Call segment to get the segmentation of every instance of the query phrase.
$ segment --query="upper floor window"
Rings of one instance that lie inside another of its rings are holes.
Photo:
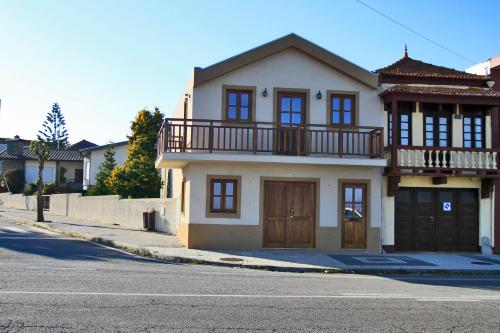
[[[226,89],[226,113],[225,117],[227,120],[246,121],[252,121],[252,90],[246,90]]]
[[[332,94],[330,104],[330,120],[332,125],[355,125],[355,95],[344,95]]]
[[[411,143],[411,114],[409,113],[402,113],[400,114],[399,115],[399,124],[400,128],[399,135],[399,144],[404,146],[412,144]]]
[[[446,147],[450,146],[451,140],[451,105],[424,104],[424,145],[428,147]]]
[[[473,115],[463,115],[463,148],[484,148],[484,117],[480,114]]]

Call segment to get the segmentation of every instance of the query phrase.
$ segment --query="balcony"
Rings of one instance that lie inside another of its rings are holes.
[[[379,127],[353,126],[335,126],[308,124],[294,125],[293,126],[270,122],[236,122],[216,120],[185,119],[165,119],[158,136],[157,148],[159,158],[165,153],[213,154],[252,155],[268,155],[320,157],[371,159],[376,159],[383,161],[383,129]],[[382,165],[379,160],[377,166]]]
[[[494,177],[498,175],[499,157],[499,149],[458,148],[402,146],[398,146],[396,162],[399,174],[432,175],[441,176],[471,176]],[[394,171],[390,174],[396,174]]]

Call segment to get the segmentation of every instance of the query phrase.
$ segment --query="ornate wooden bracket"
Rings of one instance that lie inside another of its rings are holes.
[[[490,198],[492,191],[493,193],[494,185],[494,180],[491,178],[483,178],[481,181],[481,199]]]
[[[447,177],[443,176],[439,176],[441,177],[434,177],[432,178],[432,182],[434,185],[438,185],[447,184]]]
[[[388,176],[387,192],[387,196],[391,197],[394,196],[399,188],[399,185],[401,178],[400,176]]]

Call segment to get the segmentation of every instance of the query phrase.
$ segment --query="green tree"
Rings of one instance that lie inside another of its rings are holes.
[[[39,131],[39,133],[37,137],[39,141],[43,141],[47,142],[51,149],[63,149],[69,146],[68,136],[68,132],[66,128],[65,118],[62,112],[58,103],[54,103],[50,112],[47,113],[45,121],[43,123],[43,129]]]
[[[128,155],[124,165],[113,170],[109,179],[108,184],[112,192],[128,198],[150,198],[159,197],[161,187],[162,183],[161,178],[155,167],[157,134],[161,127],[164,116],[157,107],[154,112],[144,109],[138,112],[131,126],[131,134],[128,138],[129,142]]]
[[[106,150],[104,154],[105,160],[101,165],[96,175],[96,181],[95,185],[91,187],[88,193],[90,195],[107,195],[114,194],[108,184],[112,172],[116,166],[116,162],[114,156],[115,152],[111,144]]]
[[[9,169],[11,170],[6,171],[4,177],[5,183],[5,187],[9,189],[11,193],[17,194],[18,193],[22,193],[24,188],[25,183],[25,179],[24,170],[20,169]]]
[[[43,180],[42,175],[45,161],[49,158],[50,148],[48,144],[43,141],[37,141],[33,140],[35,141],[31,141],[29,148],[37,158],[38,162],[37,192],[37,222],[44,222],[43,207],[43,199],[42,195],[43,185]]]

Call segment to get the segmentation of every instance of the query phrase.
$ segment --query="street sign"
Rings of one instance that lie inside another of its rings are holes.
[[[451,209],[451,202],[443,202],[443,211],[447,212],[451,211],[452,207]]]

